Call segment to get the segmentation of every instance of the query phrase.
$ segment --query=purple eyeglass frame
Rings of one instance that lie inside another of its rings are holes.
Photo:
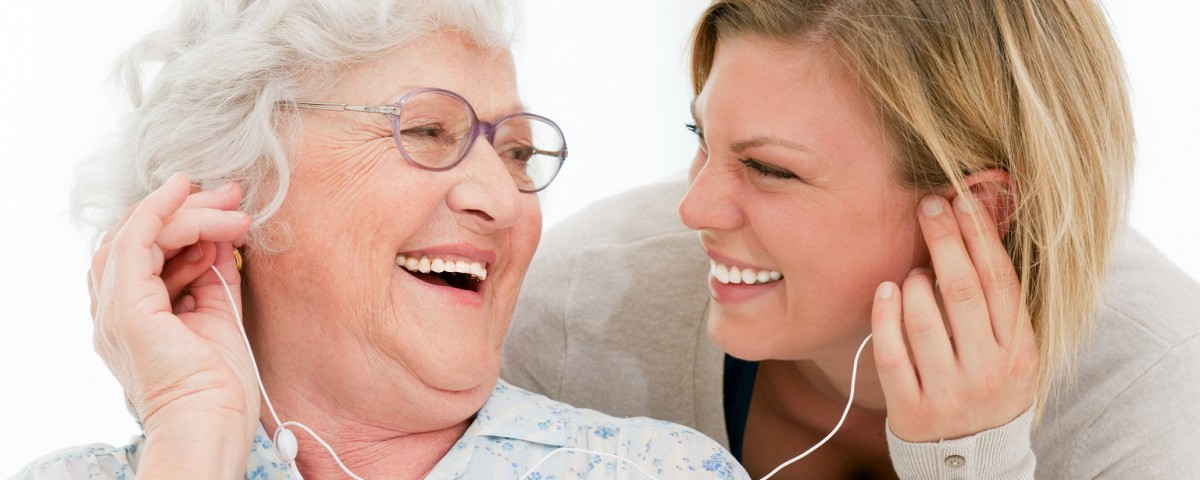
[[[568,153],[565,137],[561,129],[555,122],[544,116],[525,112],[517,112],[503,117],[494,122],[481,121],[470,103],[460,95],[454,92],[439,88],[428,87],[414,90],[405,94],[395,104],[383,106],[372,106],[350,105],[341,103],[289,101],[279,102],[280,106],[289,106],[297,108],[339,112],[356,112],[382,114],[388,116],[392,127],[394,141],[400,153],[410,164],[429,171],[446,171],[458,166],[471,150],[475,141],[481,134],[492,144],[497,126],[510,119],[520,117],[535,119],[551,126],[562,140],[562,148],[556,152],[536,149],[534,153],[558,158],[557,168],[544,184],[533,189],[518,188],[519,192],[534,193],[542,190],[549,186],[560,172]],[[466,106],[471,117],[471,131],[470,138],[465,147],[454,161],[442,167],[429,166],[414,160],[403,148],[400,135],[400,115],[404,106],[411,98],[424,93],[432,93],[444,95],[454,98]]]

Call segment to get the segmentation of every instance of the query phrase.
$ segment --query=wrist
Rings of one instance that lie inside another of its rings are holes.
[[[226,415],[212,415],[198,412],[172,417],[157,414],[155,420],[146,424],[144,430],[146,439],[140,457],[137,473],[138,478],[242,478],[244,474],[256,428],[247,429],[242,420]]]

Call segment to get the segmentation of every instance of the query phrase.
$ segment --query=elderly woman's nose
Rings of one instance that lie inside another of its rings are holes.
[[[679,206],[679,215],[685,225],[692,230],[733,230],[741,224],[741,214],[736,202],[735,180],[729,172],[718,172],[711,161],[700,166],[692,175],[688,191]]]
[[[447,200],[450,207],[453,211],[463,214],[468,226],[478,231],[502,229],[514,225],[524,213],[520,195],[527,195],[519,191],[516,183],[503,160],[496,152],[487,139],[480,136],[472,146],[466,157],[454,170],[461,178],[449,192]]]

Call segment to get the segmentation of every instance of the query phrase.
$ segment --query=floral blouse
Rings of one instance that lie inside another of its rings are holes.
[[[615,418],[590,410],[576,408],[521,389],[499,380],[492,394],[463,435],[428,475],[427,479],[526,479],[530,480],[615,479],[639,480],[648,478],[638,467],[658,479],[749,479],[748,474],[722,446],[692,429],[672,423],[644,418]],[[126,447],[114,447],[97,444],[71,448],[50,454],[28,466],[14,478],[23,480],[48,479],[124,479],[133,478],[144,437],[138,436]],[[249,480],[288,480],[289,467],[281,461],[261,424],[250,452],[245,478]]]

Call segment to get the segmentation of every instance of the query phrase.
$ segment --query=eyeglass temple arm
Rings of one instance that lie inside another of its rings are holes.
[[[565,158],[567,152],[565,148],[564,149],[556,150],[552,151],[533,148],[533,153],[536,154],[544,155],[562,158]]]
[[[397,115],[399,112],[399,108],[392,106],[362,106],[337,103],[309,102],[280,102],[279,104],[283,106],[293,106],[297,108],[318,110],[342,112],[344,111],[374,113],[378,113],[390,115]]]

